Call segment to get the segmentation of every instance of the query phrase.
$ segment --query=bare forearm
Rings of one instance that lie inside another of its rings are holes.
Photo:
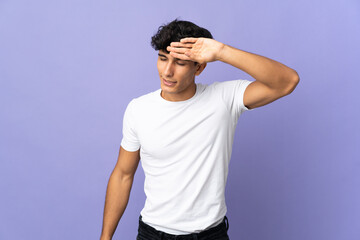
[[[251,75],[254,79],[263,83],[272,88],[279,89],[283,88],[287,86],[291,83],[298,81],[298,75],[296,71],[274,60],[255,54],[238,49],[235,48],[228,45],[224,45],[223,50],[219,53],[218,60],[222,61],[231,65]]]
[[[123,214],[126,208],[128,201],[133,180],[133,177],[122,177],[114,173],[110,177],[107,189],[105,204],[104,211],[102,232],[101,236],[101,240],[107,240],[111,239],[115,231],[119,221]]]

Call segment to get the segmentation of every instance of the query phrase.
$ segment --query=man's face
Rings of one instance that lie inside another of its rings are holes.
[[[179,101],[187,99],[189,94],[195,90],[195,75],[199,74],[200,65],[196,64],[192,61],[188,61],[179,59],[173,57],[168,53],[160,49],[158,56],[157,66],[161,82],[162,95],[165,99],[175,101]]]

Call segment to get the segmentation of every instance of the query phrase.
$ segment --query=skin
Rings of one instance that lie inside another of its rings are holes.
[[[195,80],[195,76],[197,76],[202,72],[206,65],[206,63],[202,64],[196,64],[189,60],[182,60],[174,57],[170,54],[162,50],[160,50],[158,54],[157,66],[159,74],[160,80],[161,90],[161,95],[165,100],[172,101],[182,101],[186,100],[190,98],[195,94],[196,88]],[[164,83],[164,79],[166,81],[175,82],[174,86],[169,86]]]
[[[122,216],[126,208],[128,202],[131,189],[134,177],[140,158],[140,150],[132,152],[127,151],[120,147],[118,158],[116,165],[110,177],[107,188],[104,211],[102,232],[100,239],[103,240],[111,240],[117,226]]]
[[[194,95],[196,90],[195,77],[199,75],[204,69],[208,62],[219,61],[229,64],[251,75],[255,80],[246,89],[244,93],[244,105],[250,109],[262,106],[270,103],[292,92],[299,82],[299,76],[294,70],[278,62],[268,58],[231,47],[212,39],[202,38],[185,38],[178,42],[174,42],[166,49],[169,53],[160,50],[157,65],[161,82],[161,95],[165,100],[172,101],[183,101],[189,99]],[[107,189],[104,212],[103,224],[101,240],[110,240],[114,233],[118,223],[126,208],[128,201],[134,176],[140,159],[139,151],[129,152],[120,147],[118,159],[117,163],[110,177]],[[163,79],[176,83],[172,86],[165,86]],[[194,62],[198,62],[195,66]]]
[[[291,93],[295,88],[299,82],[299,77],[296,71],[274,60],[255,54],[240,50],[212,39],[204,38],[185,38],[180,40],[180,42],[173,42],[167,49],[174,58],[197,62],[201,64],[205,64],[209,62],[220,61],[231,65],[251,75],[255,80],[246,89],[244,93],[244,104],[247,108],[252,109],[258,107],[263,106]]]

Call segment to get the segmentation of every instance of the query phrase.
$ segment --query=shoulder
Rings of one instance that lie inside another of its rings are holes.
[[[130,111],[132,111],[143,110],[141,109],[147,108],[153,104],[156,103],[158,95],[159,93],[160,95],[160,89],[158,89],[156,90],[151,92],[134,98],[129,102],[127,108],[132,110]]]
[[[252,83],[252,81],[246,80],[229,80],[231,81],[214,82],[208,86],[208,89],[212,90],[210,91],[216,94],[219,94],[224,97],[230,97],[235,94],[239,94],[239,92],[244,92],[248,85]]]
[[[240,80],[233,80],[218,82],[214,82],[214,83],[209,86],[211,86],[216,89],[224,89],[228,88],[232,89],[237,87],[246,86],[253,82],[248,80],[238,79]]]
[[[239,79],[241,80],[218,81],[216,81],[210,84],[203,84],[199,83],[197,84],[200,88],[200,92],[205,92],[208,94],[217,94],[224,95],[228,96],[228,94],[233,92],[235,93],[246,89],[248,85],[252,83],[252,81]]]

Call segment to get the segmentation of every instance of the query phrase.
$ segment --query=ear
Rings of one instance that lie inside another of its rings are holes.
[[[197,67],[197,69],[195,73],[196,77],[197,75],[198,77],[205,68],[207,64],[208,63],[201,63],[203,64],[199,64],[195,67]]]

